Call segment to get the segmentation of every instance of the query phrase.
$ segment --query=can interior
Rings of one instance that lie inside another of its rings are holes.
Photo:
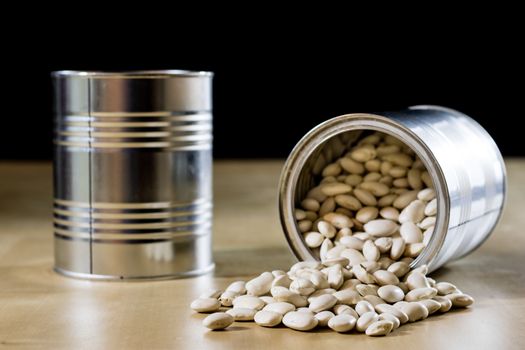
[[[321,174],[325,166],[344,155],[361,137],[366,137],[374,132],[371,130],[352,130],[335,135],[322,143],[309,155],[299,175],[295,191],[295,205],[299,206],[301,201],[303,200],[310,189],[318,184],[322,178]]]
[[[296,185],[294,189],[294,199],[295,207],[299,208],[301,202],[306,196],[310,189],[318,185],[322,179],[322,172],[325,166],[335,161],[346,153],[361,140],[368,136],[378,132],[377,130],[367,129],[358,129],[356,130],[344,131],[333,135],[317,146],[306,158],[297,179]],[[379,133],[393,137],[402,143],[403,147],[407,147],[418,159],[419,155],[407,143],[395,135],[382,131]],[[307,247],[303,235],[299,233],[301,237],[303,246],[306,248],[312,257],[318,260],[320,259],[318,252]],[[426,249],[413,260],[412,266],[419,265],[420,258]],[[295,229],[300,232],[296,219],[295,221]],[[427,165],[423,162],[424,169],[428,171]],[[436,224],[438,221],[439,210],[436,216]],[[357,232],[352,228],[353,233]],[[382,218],[378,215],[377,219]]]

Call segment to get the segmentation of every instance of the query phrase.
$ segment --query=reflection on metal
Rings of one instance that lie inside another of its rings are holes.
[[[54,73],[56,118],[55,123],[55,140],[54,186],[55,270],[69,276],[100,279],[142,279],[169,278],[205,273],[213,268],[211,252],[212,193],[211,189],[212,131],[211,92],[211,74],[206,72],[166,71],[114,73],[61,71]]]
[[[293,211],[295,206],[315,184],[323,167],[339,157],[364,132],[379,131],[396,137],[412,148],[425,165],[431,176],[437,193],[438,211],[434,233],[427,247],[411,265],[416,266],[428,264],[430,270],[435,270],[446,263],[459,258],[473,251],[487,239],[501,216],[505,200],[506,178],[504,162],[496,145],[488,133],[477,123],[466,115],[450,109],[436,106],[416,106],[402,111],[377,114],[349,114],[331,119],[317,126],[302,138],[291,153],[282,171],[279,190],[280,196],[279,202],[281,222],[287,239],[294,254],[301,260],[318,259],[306,246],[294,220]]]

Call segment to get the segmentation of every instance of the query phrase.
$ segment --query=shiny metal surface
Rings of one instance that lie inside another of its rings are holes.
[[[293,218],[294,207],[314,184],[323,167],[339,156],[366,130],[380,131],[395,136],[413,149],[424,163],[432,178],[438,197],[438,211],[434,233],[428,245],[412,265],[417,266],[428,263],[430,271],[470,253],[482,244],[492,231],[501,215],[505,201],[506,181],[504,162],[498,149],[491,137],[482,127],[469,117],[454,110],[436,106],[415,106],[406,110],[376,114],[349,114],[331,119],[319,125],[301,139],[289,156],[281,175],[279,192],[280,196],[279,203],[281,222],[290,247],[299,260],[317,259],[306,246]]]
[[[211,188],[212,136],[211,72],[169,71],[124,72],[116,73],[60,71],[54,73],[56,118],[55,123],[54,204],[55,270],[70,276],[104,279],[144,279],[177,277],[203,273],[213,269],[211,250],[212,194]]]

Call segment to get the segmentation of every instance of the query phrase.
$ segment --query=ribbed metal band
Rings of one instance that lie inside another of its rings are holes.
[[[157,112],[93,112],[89,114],[79,114],[63,116],[56,121],[55,136],[55,145],[70,147],[99,148],[159,148],[169,150],[203,150],[211,148],[212,140],[212,116],[210,112],[190,112],[180,113],[161,111]]]
[[[212,206],[210,201],[202,200],[191,203],[173,203],[165,202],[143,203],[92,203],[91,210],[88,202],[77,202],[55,199],[54,204],[54,232],[56,237],[67,239],[73,239],[90,240],[99,242],[108,241],[115,243],[127,243],[139,240],[143,243],[147,240],[179,240],[189,236],[210,234],[211,226]]]
[[[209,271],[213,264],[211,249],[212,206],[211,201],[212,131],[211,74],[204,72],[172,71],[122,72],[77,72],[66,71],[55,73],[55,115],[54,220],[55,268],[62,273],[85,276],[91,278],[132,279],[176,277]]]

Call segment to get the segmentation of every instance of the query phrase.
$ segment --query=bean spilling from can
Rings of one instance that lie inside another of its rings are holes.
[[[384,336],[406,323],[420,321],[434,314],[444,313],[455,307],[460,308],[470,306],[474,301],[472,297],[462,292],[453,284],[446,282],[438,282],[427,276],[427,269],[425,265],[411,270],[407,262],[399,261],[386,266],[374,261],[363,262],[350,267],[350,260],[344,256],[320,262],[316,261],[297,262],[287,271],[278,270],[266,272],[248,281],[234,281],[224,290],[211,290],[203,292],[200,297],[191,303],[191,309],[201,313],[212,313],[203,320],[203,325],[212,330],[220,330],[226,328],[235,322],[254,322],[260,326],[269,328],[283,325],[296,331],[309,331],[315,328],[327,327],[338,333],[358,332],[373,336]]]
[[[474,299],[449,282],[437,282],[428,276],[426,264],[412,270],[409,265],[425,248],[432,236],[437,214],[437,199],[429,173],[413,151],[396,138],[376,132],[361,139],[340,158],[324,167],[319,183],[308,191],[295,210],[296,227],[303,234],[304,242],[319,261],[297,262],[287,271],[266,272],[247,282],[235,281],[224,290],[212,290],[204,293],[190,305],[197,312],[214,313],[204,319],[203,325],[213,330],[223,329],[235,322],[253,321],[263,327],[274,327],[281,324],[296,331],[308,331],[318,327],[328,327],[338,333],[361,332],[371,336],[385,336],[405,323],[420,321],[435,313],[444,313],[455,307],[468,307]]]

